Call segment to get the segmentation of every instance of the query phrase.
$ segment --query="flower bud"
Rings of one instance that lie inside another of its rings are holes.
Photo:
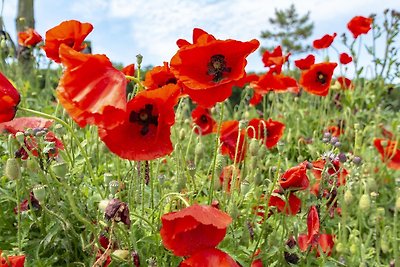
[[[259,147],[258,153],[258,157],[261,159],[262,159],[266,156],[267,150],[266,146],[263,145]]]
[[[223,155],[221,154],[217,154],[216,159],[216,173],[219,174],[222,170],[226,163],[225,164],[225,159]]]
[[[352,204],[353,199],[353,195],[351,191],[352,190],[346,190],[344,194],[344,200],[345,204],[349,205]]]
[[[347,160],[347,158],[345,154],[343,153],[339,153],[338,158],[341,163],[345,163]]]
[[[258,153],[260,148],[260,144],[258,140],[254,138],[253,137],[250,141],[249,148],[249,152],[251,156],[257,156]]]
[[[179,132],[179,140],[182,141],[186,138],[186,131],[183,127]]]
[[[342,253],[345,252],[345,248],[343,244],[343,243],[340,242],[336,244],[335,248],[338,253]]]
[[[371,204],[370,198],[368,194],[363,194],[360,198],[359,203],[359,207],[361,210],[361,211],[365,212],[369,211]]]
[[[115,256],[122,259],[127,259],[128,255],[129,257],[129,252],[128,250],[124,250],[119,249],[115,250],[112,254],[114,255],[112,256]]]
[[[9,158],[6,163],[5,170],[5,176],[10,179],[13,180],[19,179],[21,176],[21,169],[18,161],[14,158]]]
[[[196,144],[195,151],[195,156],[199,158],[201,158],[204,154],[204,146],[202,142],[200,142]]]
[[[51,166],[52,170],[57,177],[60,178],[65,178],[67,173],[68,173],[68,167],[66,162],[60,162]]]
[[[45,187],[42,185],[37,185],[33,188],[32,192],[33,190],[34,197],[38,200],[40,204],[43,204],[45,202],[46,198],[46,194]]]
[[[143,56],[141,54],[137,54],[139,55],[136,55],[136,61],[139,66],[141,65],[143,58]]]
[[[387,239],[382,237],[380,240],[381,251],[385,254],[389,252],[389,246],[387,241],[385,240]]]

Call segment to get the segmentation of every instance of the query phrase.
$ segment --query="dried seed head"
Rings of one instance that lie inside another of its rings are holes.
[[[108,204],[105,210],[105,219],[110,220],[112,220],[116,222],[122,222],[127,225],[130,226],[131,222],[129,216],[129,209],[126,203],[123,202],[117,199],[111,199]]]

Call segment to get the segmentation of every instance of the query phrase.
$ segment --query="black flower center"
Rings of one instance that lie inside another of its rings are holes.
[[[151,123],[155,126],[158,126],[158,116],[152,115],[153,107],[154,106],[150,104],[146,104],[144,108],[143,108],[138,112],[132,111],[130,114],[129,121],[132,123],[136,123],[142,126],[141,130],[140,131],[141,135],[145,136],[149,131],[149,127]]]
[[[222,80],[224,72],[228,72],[227,73],[231,72],[231,68],[226,66],[225,56],[224,56],[220,54],[216,55],[213,55],[210,60],[208,64],[208,70],[207,74],[213,76],[213,80],[214,82],[218,82]]]
[[[203,114],[202,116],[201,114],[200,121],[203,123],[207,123],[208,121],[208,120],[207,116]]]
[[[317,72],[317,82],[322,83],[320,84],[325,84],[327,81],[327,75],[321,72]]]

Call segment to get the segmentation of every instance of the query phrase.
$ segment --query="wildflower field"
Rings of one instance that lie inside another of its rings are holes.
[[[30,28],[18,35],[18,51],[9,48],[5,37],[1,40],[0,94],[0,266],[230,266],[400,266],[400,114],[400,14],[392,9],[383,13],[371,17],[355,16],[341,33],[329,33],[311,42],[312,50],[304,56],[296,57],[278,47],[260,54],[258,40],[222,40],[202,29],[193,28],[193,40],[178,39],[175,56],[157,66],[145,70],[146,59],[138,55],[136,61],[123,68],[114,66],[106,55],[88,54],[84,40],[94,29],[90,23],[73,20],[65,21],[42,34]],[[262,73],[245,72],[246,56],[258,52],[266,70]],[[334,49],[335,55],[318,61],[314,54]],[[359,64],[361,50],[373,59],[367,67]],[[344,43],[345,51],[336,50],[335,43]],[[384,40],[384,51],[375,44]]]

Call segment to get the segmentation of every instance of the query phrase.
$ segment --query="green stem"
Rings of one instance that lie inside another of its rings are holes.
[[[21,228],[22,230],[21,221],[21,217],[20,198],[20,188],[18,178],[16,181],[16,192],[17,210],[17,226],[18,224],[17,231],[18,248],[19,252],[22,252],[22,241]]]

